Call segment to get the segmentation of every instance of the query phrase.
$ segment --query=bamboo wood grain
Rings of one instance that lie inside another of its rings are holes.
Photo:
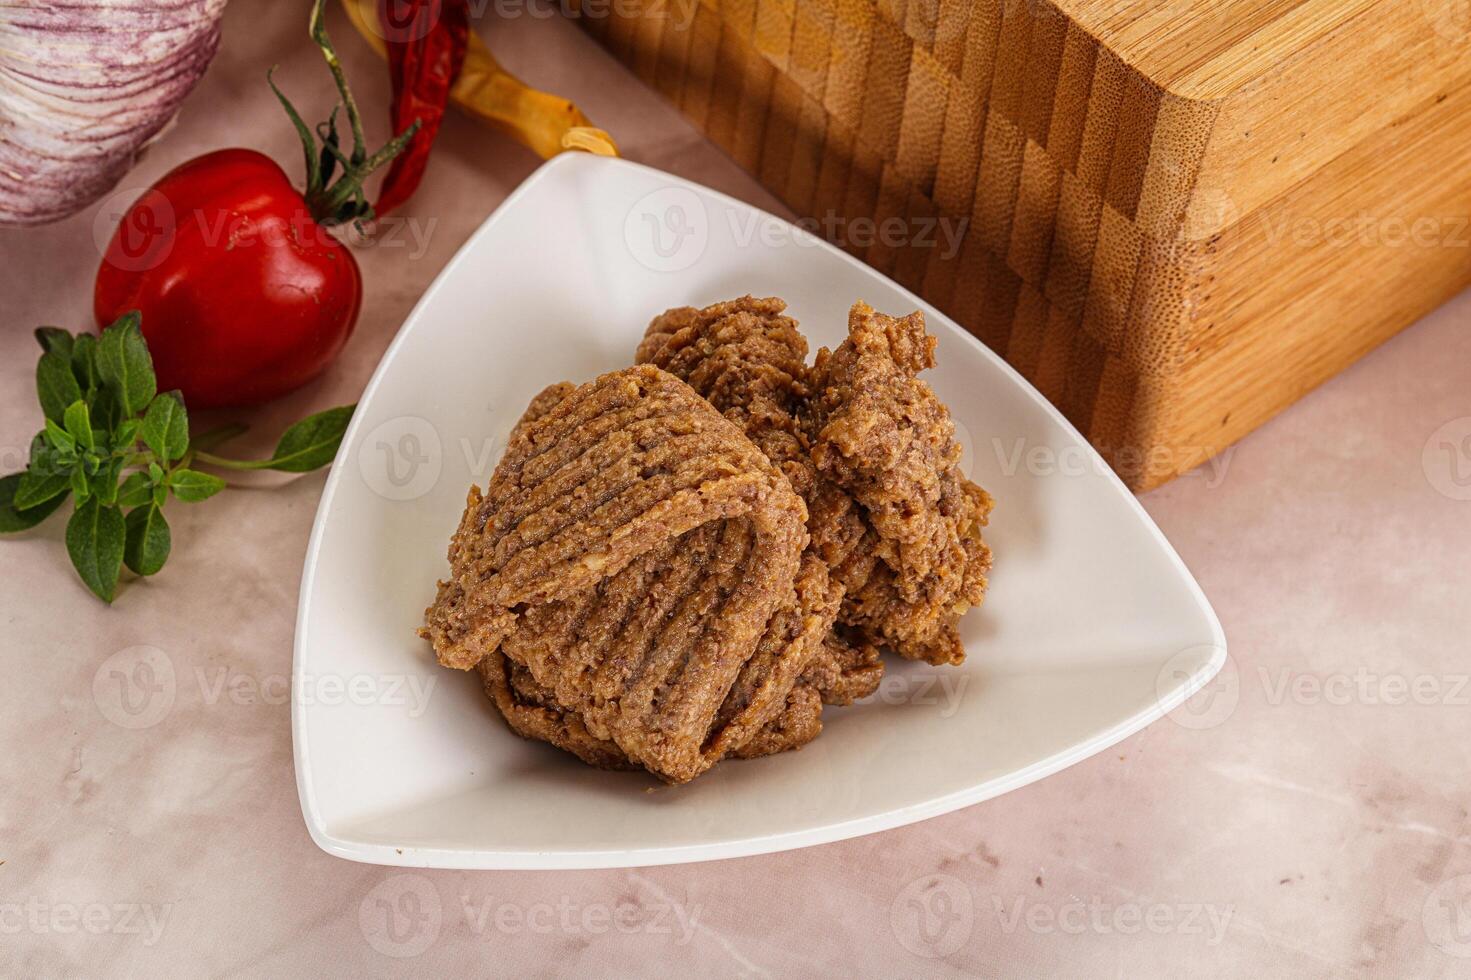
[[[641,0],[593,32],[799,214],[838,219],[839,244],[931,300],[1012,362],[1087,433],[1134,488],[1150,487],[1211,456],[1471,280],[1471,237],[1460,250],[1445,240],[1457,216],[1471,214],[1471,14],[1449,1],[1340,0],[1213,0],[1195,5],[1104,0]],[[1328,241],[1311,230],[1365,211],[1389,220],[1428,221],[1445,233],[1435,244]],[[907,239],[855,240],[853,219],[945,221],[962,233],[953,254]]]

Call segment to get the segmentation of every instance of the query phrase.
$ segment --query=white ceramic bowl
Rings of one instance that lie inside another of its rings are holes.
[[[925,819],[1016,789],[1102,750],[1172,710],[1208,681],[1226,660],[1224,634],[1194,580],[1137,502],[1061,415],[1003,361],[923,301],[835,248],[724,195],[626,161],[567,153],[545,164],[492,215],[424,294],[371,380],[325,487],[306,560],[295,643],[293,729],[300,802],[313,839],[330,854],[380,864],[464,868],[577,868],[663,864],[761,853],[843,839]],[[723,764],[686,787],[666,788],[644,774],[596,772],[557,750],[512,736],[470,675],[440,669],[414,632],[447,566],[445,548],[471,482],[485,484],[523,407],[542,386],[627,366],[649,317],[674,304],[700,305],[745,293],[785,297],[814,347],[842,340],[849,304],[860,298],[891,314],[921,308],[939,339],[939,367],[926,376],[958,420],[971,475],[997,498],[988,538],[997,558],[986,604],[962,621],[968,659],[961,669],[894,662],[872,704],[826,710],[824,734],[798,753]]]

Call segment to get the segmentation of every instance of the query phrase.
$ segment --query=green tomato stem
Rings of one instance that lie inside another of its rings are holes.
[[[324,22],[324,0],[314,0],[309,21],[309,35],[320,50],[332,76],[348,121],[353,143],[350,154],[346,154],[333,145],[335,129],[330,121],[327,125],[331,139],[323,136],[320,150],[306,125],[288,99],[277,90],[277,94],[301,140],[307,163],[307,184],[303,196],[314,219],[324,226],[372,219],[375,215],[362,190],[363,182],[371,173],[397,156],[418,131],[418,119],[375,153],[369,154],[359,108],[350,90],[340,61],[327,34]],[[322,159],[335,159],[343,172],[328,186],[321,164]]]
[[[320,49],[333,77],[348,118],[354,143],[351,161],[358,164],[367,157],[366,142],[359,110],[346,80],[344,71],[327,34],[324,21],[324,0],[315,0],[309,21],[309,35]]]

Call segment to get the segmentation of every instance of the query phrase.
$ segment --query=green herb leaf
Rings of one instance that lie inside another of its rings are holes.
[[[135,417],[123,421],[117,425],[112,434],[110,441],[112,450],[125,452],[131,450],[138,440],[143,420]]]
[[[92,389],[88,398],[89,406],[94,428],[104,431],[112,431],[128,418],[128,414],[123,411],[113,390],[105,386]]]
[[[181,394],[176,390],[157,394],[150,404],[142,422],[141,437],[160,462],[168,463],[181,458],[187,450],[189,444],[187,415]]]
[[[162,483],[158,483],[152,487],[152,499],[154,504],[160,508],[164,506],[168,498],[168,487]]]
[[[76,453],[76,441],[72,434],[52,420],[47,418],[43,432],[46,441],[53,450],[62,457],[69,457]]]
[[[21,483],[25,477],[25,473],[12,473],[0,479],[0,533],[13,533],[26,530],[36,526],[57,509],[66,500],[65,493],[58,493],[37,504],[24,508],[15,505]]]
[[[120,509],[103,505],[94,497],[79,505],[69,520],[66,531],[66,545],[73,564],[83,581],[97,596],[110,603],[114,595],[122,562],[126,536],[125,521]]]
[[[47,351],[38,361],[36,372],[37,395],[46,418],[59,421],[63,418],[66,408],[82,397],[82,391],[72,371],[70,360],[64,355],[55,351]]]
[[[165,563],[171,548],[171,535],[169,527],[159,507],[151,503],[130,511],[126,518],[124,561],[130,569],[140,576],[150,576],[159,571]]]
[[[72,353],[74,342],[72,334],[62,328],[51,326],[45,326],[35,329],[34,334],[43,351],[56,351],[69,359]]]
[[[111,458],[100,464],[89,482],[93,493],[104,505],[111,505],[115,503],[119,492],[119,478],[124,462],[121,458]]]
[[[28,468],[32,471],[50,474],[59,468],[56,452],[47,440],[44,428],[34,435],[29,447]]]
[[[70,352],[70,360],[72,371],[78,382],[85,392],[95,392],[98,387],[97,354],[97,338],[88,332],[75,336]]]
[[[59,477],[62,485],[68,481],[70,472],[76,467],[77,461],[74,453],[63,453],[54,448],[44,430],[34,436],[30,446],[27,473],[30,481]],[[29,506],[37,500],[27,503],[22,503],[22,507]]]
[[[176,498],[185,502],[196,502],[204,500],[225,488],[225,482],[217,476],[185,468],[180,468],[168,473],[167,483]]]
[[[30,510],[62,495],[68,490],[72,483],[71,472],[45,474],[30,469],[20,475],[12,502],[18,510]]]
[[[91,486],[86,473],[79,467],[70,471],[69,478],[71,489],[79,504],[89,499],[91,495]]]
[[[355,405],[332,408],[311,416],[289,427],[283,434],[267,467],[279,471],[300,473],[314,470],[332,462],[352,416]]]
[[[135,414],[143,410],[156,394],[156,381],[151,358],[141,331],[139,314],[135,311],[126,314],[104,330],[97,349],[97,367],[100,378],[111,390],[116,398],[124,416]]]
[[[134,471],[124,480],[119,488],[117,502],[119,506],[127,508],[139,507],[149,502],[152,498],[153,485],[147,473],[142,471]]]
[[[92,427],[88,407],[85,401],[78,399],[66,408],[63,418],[63,422],[67,433],[75,439],[76,443],[88,449],[95,449],[96,443]]]
[[[166,474],[162,468],[157,462],[150,461],[147,468],[150,479],[155,484],[161,484],[164,480]]]

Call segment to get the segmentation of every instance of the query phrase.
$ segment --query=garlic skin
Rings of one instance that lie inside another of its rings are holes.
[[[224,0],[90,0],[62,5],[30,0],[0,0],[0,225],[42,225],[74,214],[111,190],[133,165],[139,150],[174,118],[180,104],[204,73],[218,48]]]

